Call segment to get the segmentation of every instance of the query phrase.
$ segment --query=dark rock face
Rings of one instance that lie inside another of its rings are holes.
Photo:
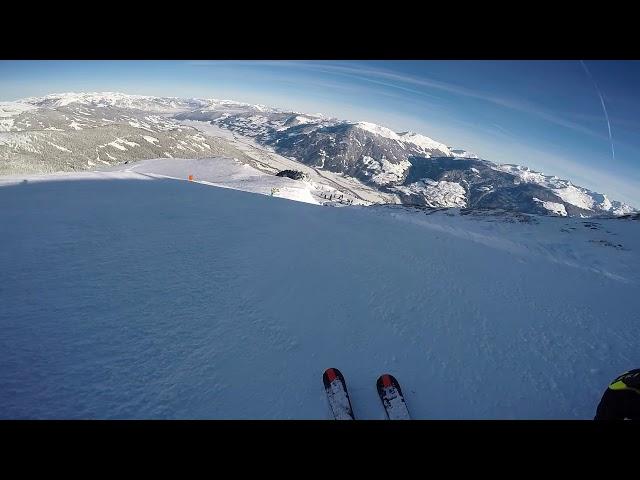
[[[276,176],[281,177],[287,177],[296,180],[304,180],[308,178],[308,176],[304,173],[300,171],[294,170],[284,170],[277,173]]]

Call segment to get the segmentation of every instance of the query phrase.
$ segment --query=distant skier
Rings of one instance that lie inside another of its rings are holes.
[[[605,392],[597,408],[594,420],[622,420],[626,419],[635,420],[640,420],[640,369],[634,369],[623,374],[614,379]]]

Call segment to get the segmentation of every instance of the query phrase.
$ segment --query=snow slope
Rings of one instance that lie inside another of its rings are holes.
[[[160,177],[179,179],[185,180],[189,175],[193,175],[193,181],[215,186],[229,188],[267,195],[271,195],[298,201],[315,204],[321,204],[314,197],[314,188],[313,183],[285,178],[266,174],[238,161],[222,158],[213,158],[196,160],[188,159],[162,159],[141,161],[127,169],[132,172]],[[123,167],[116,167],[112,170],[116,171]]]
[[[640,221],[614,219],[594,221],[512,214],[419,210],[401,206],[328,208],[199,183],[160,178],[160,169],[144,165],[133,170],[59,175],[0,186],[0,301],[0,418],[330,418],[321,377],[326,367],[338,367],[346,377],[356,417],[384,419],[374,381],[387,371],[399,379],[413,418],[592,418],[604,388],[618,373],[640,365],[638,342]],[[163,172],[183,179],[188,170]]]
[[[28,183],[55,181],[94,180],[123,179],[142,180],[153,178],[167,178],[186,181],[191,175],[193,183],[201,183],[209,185],[280,197],[313,204],[321,204],[313,195],[319,196],[313,183],[295,180],[266,174],[236,160],[227,158],[207,158],[205,159],[158,159],[146,160],[129,164],[108,167],[88,172],[77,172],[73,173],[63,172],[49,175],[13,176],[0,177],[0,186],[21,184],[26,181]]]

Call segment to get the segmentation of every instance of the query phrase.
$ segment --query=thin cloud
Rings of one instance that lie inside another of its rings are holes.
[[[636,122],[631,120],[618,117],[610,117],[611,123],[615,123],[617,128],[621,127],[626,127],[630,130],[636,130],[640,131],[640,122]],[[602,122],[602,116],[600,115],[577,113],[572,113],[571,116],[577,119],[584,120],[592,122]],[[615,142],[618,143],[618,141]]]
[[[527,102],[510,98],[495,96],[457,85],[422,77],[419,78],[404,74],[400,74],[382,69],[376,69],[348,64],[340,65],[321,63],[295,62],[289,61],[279,61],[275,62],[268,62],[268,65],[304,68],[327,73],[335,73],[345,75],[372,83],[377,83],[392,88],[406,90],[406,87],[400,86],[398,82],[439,90],[488,102],[505,108],[535,116],[544,120],[584,134],[598,138],[607,138],[600,133],[558,115],[542,109]],[[394,83],[381,82],[380,79],[390,80]],[[426,94],[413,90],[409,90],[416,93]]]
[[[513,134],[503,127],[495,123],[493,123],[490,125],[501,134],[507,137],[512,138],[516,138]]]
[[[611,144],[612,154],[612,159],[615,160],[615,154],[613,140],[612,138],[611,125],[608,114],[606,108],[603,96],[594,78],[589,70],[586,65],[584,61],[580,60],[580,64],[581,64],[585,72],[591,80],[597,92],[601,102],[602,107],[605,117],[608,128],[609,138]]]

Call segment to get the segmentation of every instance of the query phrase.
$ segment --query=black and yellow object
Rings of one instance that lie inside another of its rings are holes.
[[[621,420],[625,419],[640,420],[640,369],[634,369],[619,376],[609,385],[602,398],[598,406],[595,418],[597,420]]]
[[[631,371],[630,371],[623,374],[618,377],[609,385],[609,389],[618,391],[619,390],[630,390],[634,391],[640,395],[640,369],[636,369]]]

